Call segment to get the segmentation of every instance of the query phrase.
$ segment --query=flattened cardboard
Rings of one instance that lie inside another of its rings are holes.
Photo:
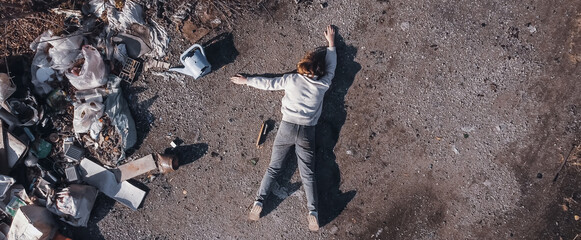
[[[86,158],[84,158],[80,163],[79,168],[80,174],[85,182],[98,188],[103,193],[121,203],[136,211],[145,197],[146,192],[138,188],[126,181],[119,183],[117,181],[114,173]]]
[[[57,230],[57,226],[49,210],[43,207],[32,205],[27,205],[19,208],[14,218],[8,234],[8,240],[17,239],[30,239],[47,240],[52,239]]]

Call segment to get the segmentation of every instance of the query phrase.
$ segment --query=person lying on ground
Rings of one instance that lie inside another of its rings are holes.
[[[271,159],[269,166],[262,180],[254,203],[249,215],[249,219],[255,221],[259,219],[263,204],[270,192],[272,184],[283,170],[284,161],[288,152],[294,145],[300,175],[307,199],[307,207],[309,211],[307,217],[309,229],[317,232],[319,228],[317,206],[318,206],[315,173],[315,126],[321,114],[323,100],[325,93],[329,88],[334,75],[337,62],[337,57],[334,40],[335,36],[334,26],[328,25],[324,34],[328,43],[328,47],[308,53],[297,64],[297,73],[286,74],[281,77],[270,78],[262,77],[245,77],[239,74],[230,78],[234,84],[243,84],[263,90],[284,90],[285,94],[282,100],[281,110],[283,117],[273,144]]]

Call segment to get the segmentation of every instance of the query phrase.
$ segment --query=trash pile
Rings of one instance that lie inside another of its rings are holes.
[[[52,239],[59,227],[56,219],[74,226],[86,226],[98,193],[101,192],[132,209],[138,209],[147,193],[126,180],[157,169],[161,173],[171,172],[178,167],[177,157],[155,153],[133,161],[127,159],[125,152],[136,144],[137,138],[135,124],[120,85],[124,81],[131,85],[145,65],[153,69],[169,70],[169,64],[161,61],[168,47],[169,39],[164,29],[152,19],[145,20],[142,6],[131,1],[109,0],[91,0],[80,10],[56,10],[67,16],[64,31],[57,33],[49,30],[40,35],[29,47],[35,52],[29,71],[10,72],[10,65],[21,64],[6,62],[6,72],[0,75],[0,239]],[[196,76],[206,74],[210,67],[206,69],[197,72]],[[191,61],[197,67],[207,67]]]

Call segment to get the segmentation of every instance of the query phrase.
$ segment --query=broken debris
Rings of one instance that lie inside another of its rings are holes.
[[[180,57],[180,61],[183,65],[183,67],[178,67],[170,68],[169,71],[173,71],[178,72],[194,77],[195,80],[207,74],[211,71],[211,66],[207,59],[206,60],[206,55],[204,51],[202,46],[198,44],[194,44],[183,53]]]
[[[130,162],[120,166],[114,171],[118,182],[122,182],[153,170],[157,168],[154,158],[153,153],[144,157]]]
[[[59,191],[51,191],[51,195],[47,200],[47,209],[58,216],[64,221],[74,226],[86,226],[92,209],[97,196],[98,190],[92,186],[76,184],[72,184],[68,187],[64,188]]]
[[[116,179],[115,174],[96,163],[86,158],[80,162],[80,173],[84,181],[97,188],[106,195],[129,207],[134,210],[137,210],[144,198],[146,193],[142,190],[125,181],[118,183]]]

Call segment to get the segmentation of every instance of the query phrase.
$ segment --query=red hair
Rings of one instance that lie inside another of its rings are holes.
[[[308,53],[301,59],[297,65],[297,72],[308,77],[312,78],[316,76],[321,76],[325,75],[325,61],[326,51],[322,51],[320,48],[316,50]]]

